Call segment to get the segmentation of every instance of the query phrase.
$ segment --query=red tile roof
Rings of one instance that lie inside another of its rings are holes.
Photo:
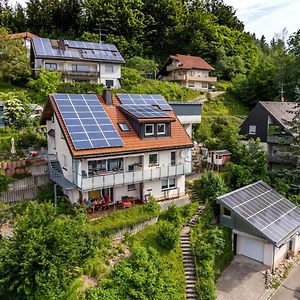
[[[28,32],[22,32],[18,33],[10,34],[8,35],[12,38],[17,38],[21,37],[25,39],[26,38],[30,38],[30,39],[38,37],[38,36],[32,33]]]
[[[185,55],[179,54],[174,54],[176,55],[171,55],[170,58],[178,60],[181,64],[182,65],[178,68],[181,69],[196,69],[209,70],[213,70],[215,69],[204,60],[200,57],[196,56]]]
[[[112,155],[134,152],[143,152],[167,149],[184,148],[189,148],[193,147],[192,141],[183,127],[177,118],[177,117],[173,111],[169,111],[167,112],[174,121],[171,124],[171,137],[165,137],[141,139],[132,127],[126,116],[121,111],[118,107],[121,103],[117,97],[113,97],[113,105],[110,106],[106,105],[102,97],[98,97],[110,119],[124,142],[124,146],[120,147],[99,148],[82,150],[77,150],[75,149],[69,134],[52,95],[49,95],[49,98],[51,106],[47,103],[43,112],[42,119],[43,123],[51,118],[52,112],[54,110],[66,138],[66,140],[73,157],[91,156]],[[118,123],[124,123],[129,127],[130,131],[124,132],[119,128]]]

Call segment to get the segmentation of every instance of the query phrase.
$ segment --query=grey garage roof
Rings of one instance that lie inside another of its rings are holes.
[[[300,230],[300,209],[273,189],[263,181],[259,181],[255,183],[239,189],[230,193],[224,195],[218,198],[218,202],[226,207],[236,214],[246,222],[258,230],[265,237],[276,245],[279,246],[287,240],[291,235]]]

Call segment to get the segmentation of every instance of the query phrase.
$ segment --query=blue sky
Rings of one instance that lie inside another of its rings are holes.
[[[264,35],[269,42],[276,33],[281,33],[285,27],[289,36],[300,28],[299,16],[300,10],[300,0],[224,0],[225,3],[234,7],[237,11],[237,16],[244,22],[246,30],[255,33],[257,37],[261,37],[261,35]]]
[[[244,22],[246,30],[256,34],[259,39],[263,34],[269,42],[276,33],[281,33],[285,27],[289,35],[296,31],[300,28],[299,16],[300,10],[300,0],[224,0],[225,3],[234,7],[237,11],[238,17]],[[24,4],[28,0],[9,0],[9,2],[13,4],[17,2]]]

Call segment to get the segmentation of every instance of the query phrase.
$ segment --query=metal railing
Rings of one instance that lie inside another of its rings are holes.
[[[135,171],[129,172],[125,172],[109,174],[102,175],[90,177],[84,177],[80,176],[82,180],[78,180],[79,187],[83,190],[89,190],[106,188],[126,185],[138,183],[170,177],[187,174],[191,173],[192,167],[190,162],[186,162],[186,163],[173,166],[163,166]]]
[[[267,138],[267,142],[269,143],[280,144],[289,145],[293,143],[293,138],[292,136],[282,135],[268,135]]]

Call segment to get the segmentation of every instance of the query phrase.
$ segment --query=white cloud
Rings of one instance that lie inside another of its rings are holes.
[[[285,27],[290,35],[291,34],[300,28],[297,15],[300,10],[300,1],[296,0],[224,0],[225,3],[234,7],[237,11],[238,17],[244,22],[246,30],[255,33],[257,37],[259,37],[264,34],[268,41],[273,37],[275,33],[281,33]]]

